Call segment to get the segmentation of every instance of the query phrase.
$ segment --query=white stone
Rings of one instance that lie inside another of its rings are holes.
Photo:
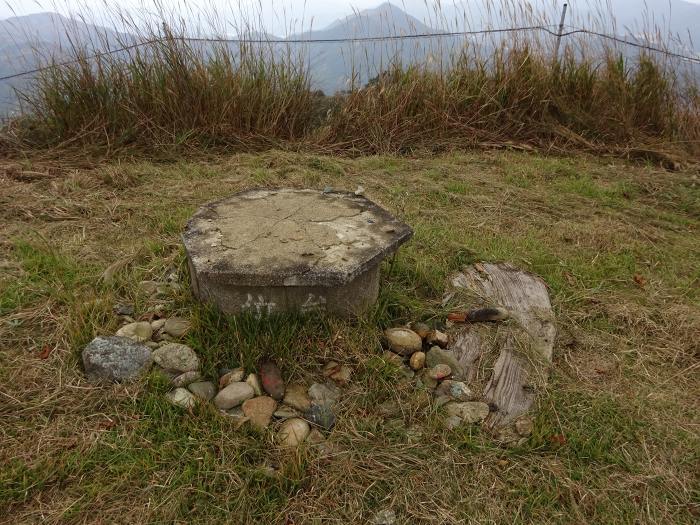
[[[171,317],[173,318],[168,318],[164,324],[163,329],[164,332],[177,339],[181,338],[191,329],[191,324],[189,320],[183,318],[177,317]]]
[[[295,447],[302,443],[306,439],[310,432],[310,427],[308,423],[302,419],[298,418],[292,418],[286,420],[282,423],[278,432],[278,441],[281,446],[286,447]]]
[[[248,383],[242,382],[235,382],[237,383],[232,383],[218,392],[214,399],[214,403],[217,408],[227,410],[237,406],[241,404],[248,399],[254,397],[255,393],[252,387]]]
[[[250,373],[246,379],[246,383],[250,385],[255,393],[256,396],[263,396],[263,391],[262,386],[259,378],[256,374]]]
[[[220,377],[219,382],[219,388],[222,389],[232,383],[236,382],[240,382],[244,380],[245,375],[245,371],[241,368],[237,368],[228,372]]]
[[[129,323],[123,326],[116,332],[115,336],[127,337],[137,342],[142,342],[150,340],[153,334],[153,330],[150,323],[145,321],[137,322]]]
[[[173,404],[180,407],[185,408],[191,408],[196,404],[196,400],[194,395],[185,388],[176,388],[176,389],[166,394],[166,398]]]
[[[173,378],[172,384],[177,387],[186,387],[191,383],[201,380],[201,374],[197,371],[190,371],[180,374]]]
[[[165,325],[166,321],[166,319],[158,319],[151,322],[151,326],[154,332],[159,330]]]
[[[308,393],[313,404],[320,405],[327,405],[331,406],[337,402],[341,395],[341,391],[333,385],[327,384],[315,383],[309,388]]]
[[[199,359],[195,352],[188,346],[176,343],[169,343],[153,351],[153,360],[164,369],[169,370],[183,372],[195,371],[199,369],[200,365]]]
[[[407,328],[389,328],[384,332],[391,351],[404,356],[410,355],[422,349],[422,339],[418,334]]]
[[[480,402],[452,402],[445,405],[446,413],[450,416],[456,416],[461,418],[466,423],[478,423],[483,421],[489,414],[489,407],[486,403]]]

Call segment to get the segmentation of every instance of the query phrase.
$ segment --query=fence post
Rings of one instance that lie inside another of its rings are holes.
[[[556,42],[555,47],[553,60],[554,64],[557,64],[559,59],[559,52],[560,46],[564,25],[566,15],[568,6],[568,3],[565,2],[562,10],[560,22],[558,29]]]

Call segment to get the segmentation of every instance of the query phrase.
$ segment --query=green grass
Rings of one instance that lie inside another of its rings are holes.
[[[691,172],[672,173],[589,158],[562,158],[510,153],[452,154],[429,158],[362,157],[354,160],[277,151],[159,165],[140,161],[73,172],[55,181],[9,182],[0,192],[0,214],[12,242],[0,244],[0,334],[0,522],[269,523],[368,522],[378,510],[394,509],[400,523],[694,523],[697,506],[697,356],[699,256],[695,242],[700,214]],[[320,316],[231,317],[195,302],[191,295],[179,235],[190,213],[203,203],[257,184],[354,190],[361,183],[369,196],[412,225],[416,234],[394,259],[383,262],[379,301],[364,317],[352,322]],[[473,427],[447,433],[429,396],[381,358],[381,329],[415,320],[442,323],[449,308],[441,305],[446,279],[453,272],[480,259],[510,261],[541,276],[548,283],[557,319],[558,333],[549,386],[539,399],[534,433],[527,441],[509,449],[496,445],[486,431]],[[161,307],[167,314],[187,316],[194,325],[186,340],[202,358],[204,375],[214,378],[219,367],[253,367],[262,358],[275,357],[288,381],[317,382],[324,364],[331,358],[352,366],[353,377],[340,406],[328,453],[310,448],[289,454],[275,448],[272,433],[241,428],[209,407],[199,406],[190,413],[166,403],[167,380],[154,372],[138,384],[93,388],[83,380],[78,353],[94,335],[113,333],[120,326],[111,309],[115,302],[133,303],[138,315]],[[175,269],[183,288],[153,300],[138,289],[140,280],[158,280]],[[114,261],[124,261],[108,283],[99,278]],[[400,401],[400,411],[386,414],[381,407],[389,401]],[[46,360],[37,357],[46,344],[54,349]]]

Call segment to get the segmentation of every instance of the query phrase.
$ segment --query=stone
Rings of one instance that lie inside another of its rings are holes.
[[[263,390],[274,399],[279,401],[283,399],[285,391],[285,386],[281,376],[281,372],[275,363],[268,361],[260,365],[260,374]]]
[[[189,320],[183,318],[177,317],[173,317],[167,319],[162,328],[164,332],[177,339],[181,338],[191,329],[191,324]]]
[[[114,336],[99,336],[92,340],[84,349],[82,353],[82,359],[87,379],[92,382],[107,381],[116,382],[127,381],[136,379],[150,368],[152,361],[152,352],[148,347],[129,338]]]
[[[437,364],[431,368],[426,371],[427,376],[438,381],[439,381],[450,376],[452,371],[449,365],[443,364]]]
[[[419,351],[412,354],[409,362],[410,366],[414,371],[418,371],[424,367],[426,358],[426,353]]]
[[[221,411],[229,416],[237,418],[245,418],[245,415],[241,406],[237,406],[233,408],[227,410],[223,410]]]
[[[311,400],[307,393],[307,390],[305,386],[300,384],[292,384],[287,387],[283,400],[285,404],[301,412],[305,412],[311,407]]]
[[[159,283],[155,281],[142,281],[138,284],[141,291],[149,295],[152,295],[156,293]]]
[[[242,382],[236,382],[230,384],[226,387],[218,392],[214,399],[215,406],[220,409],[227,410],[237,406],[241,404],[248,399],[254,397],[255,393],[252,387],[248,383]]]
[[[449,350],[443,349],[438,346],[433,346],[426,354],[426,361],[425,366],[431,368],[437,365],[444,364],[449,366],[453,375],[457,378],[463,377],[463,368],[455,354]]]
[[[488,404],[481,402],[450,402],[444,406],[449,417],[450,416],[458,416],[466,423],[478,423],[484,420],[489,415],[489,408]]]
[[[245,371],[241,368],[237,368],[223,373],[219,379],[219,389],[222,389],[234,382],[242,382],[245,376]]]
[[[305,414],[305,419],[311,423],[325,430],[331,430],[336,421],[336,417],[330,405],[312,405]]]
[[[441,407],[454,400],[452,398],[446,395],[442,394],[437,394],[434,401],[436,407]]]
[[[275,418],[282,419],[282,420],[291,418],[296,417],[301,417],[302,413],[295,409],[284,405],[280,405],[273,414]]]
[[[134,306],[131,304],[118,303],[113,306],[113,310],[115,314],[119,316],[132,317],[134,316],[135,312]]]
[[[125,325],[118,329],[115,335],[121,337],[127,337],[137,342],[142,342],[150,340],[153,334],[153,330],[150,323],[145,321],[133,322]]]
[[[163,328],[167,320],[165,319],[158,319],[151,321],[151,327],[154,332],[155,332]]]
[[[449,344],[449,340],[448,335],[438,330],[432,330],[426,338],[426,342],[431,346],[435,345],[442,348],[446,348]]]
[[[252,373],[247,376],[245,382],[247,383],[252,387],[254,391],[256,396],[263,396],[263,389],[260,380],[256,374]]]
[[[181,372],[195,371],[199,370],[200,364],[199,358],[191,348],[185,345],[177,343],[169,343],[153,351],[153,360],[164,369]]]
[[[416,425],[412,425],[406,429],[406,436],[408,443],[413,444],[421,442],[423,438],[423,432],[422,428]]]
[[[396,515],[394,511],[390,509],[386,509],[380,511],[375,514],[370,522],[373,525],[393,525],[396,521]]]
[[[334,385],[328,384],[315,383],[308,389],[308,394],[311,399],[312,404],[321,405],[327,405],[332,406],[340,399],[341,393],[340,389]]]
[[[388,362],[389,362],[398,366],[402,366],[403,364],[403,357],[393,352],[389,351],[384,351],[383,355],[383,359]]]
[[[170,392],[166,393],[166,398],[173,404],[180,407],[188,409],[192,407],[196,404],[196,400],[191,392],[184,388],[177,388]]]
[[[173,291],[177,291],[173,284],[163,283],[158,283],[156,287],[156,297],[161,298],[165,298],[169,296]]]
[[[188,385],[188,390],[194,394],[197,397],[206,401],[213,399],[217,392],[216,387],[213,382],[205,381],[197,381],[199,382],[194,382]]]
[[[384,333],[391,351],[403,356],[408,356],[422,349],[422,340],[418,334],[407,328],[391,328],[384,331]]]
[[[247,400],[243,402],[242,407],[243,412],[250,422],[253,427],[259,430],[267,428],[277,407],[277,402],[269,396],[259,396]]]
[[[145,341],[144,344],[151,349],[155,349],[159,347],[159,343],[154,341]]]
[[[322,373],[325,377],[329,377],[335,373],[340,369],[341,365],[335,361],[330,361],[322,368]]]
[[[422,372],[420,379],[423,385],[424,386],[429,389],[434,389],[437,387],[438,383],[437,379],[433,378],[428,373],[427,369]]]
[[[277,435],[279,444],[284,447],[295,447],[303,443],[309,434],[311,429],[308,423],[302,419],[298,418],[292,418],[284,421],[281,425]]]
[[[532,419],[526,417],[522,417],[515,421],[515,428],[517,433],[521,436],[526,437],[530,435],[533,431],[534,427]]]
[[[401,374],[405,379],[410,380],[414,378],[415,376],[415,371],[409,367],[403,366],[400,370]]]
[[[243,412],[242,408],[239,406],[228,410],[220,410],[220,412],[233,420],[236,429],[240,428],[243,425],[248,421],[248,419]]]
[[[420,339],[425,339],[429,335],[432,330],[427,324],[420,322],[414,322],[416,323],[411,323],[410,328],[422,338]]]
[[[326,440],[323,434],[316,428],[312,428],[309,433],[306,439],[306,442],[313,445],[318,445],[326,442]]]
[[[444,421],[444,423],[445,427],[449,430],[453,430],[457,428],[463,424],[464,422],[462,418],[458,416],[448,416]]]
[[[256,189],[243,192],[202,206],[188,222],[183,237],[195,297],[204,302],[212,303],[226,313],[239,313],[247,310],[260,315],[274,312],[323,310],[336,315],[353,317],[365,310],[377,300],[379,286],[379,263],[413,235],[410,228],[364,197],[347,192],[286,189]]]
[[[473,398],[473,394],[470,388],[463,382],[451,380],[445,380],[436,388],[436,395],[443,395],[453,400],[460,401],[468,401]]]
[[[402,414],[402,408],[400,404],[394,398],[386,400],[378,405],[378,410],[381,416],[385,418],[389,418]]]
[[[172,379],[172,384],[176,387],[185,387],[192,383],[199,381],[201,378],[201,374],[197,371],[190,371],[178,375]]]
[[[337,371],[330,375],[330,378],[337,383],[341,385],[345,385],[349,382],[352,375],[352,369],[346,365],[341,365]]]
[[[164,370],[158,367],[152,373],[153,377],[157,377],[163,381],[163,382],[173,384],[173,386],[178,387],[182,385],[174,385],[173,380],[179,375],[178,373]]]

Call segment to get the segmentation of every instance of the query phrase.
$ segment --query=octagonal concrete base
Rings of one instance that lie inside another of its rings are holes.
[[[410,228],[364,197],[348,193],[282,189],[278,190],[252,190],[203,206],[189,221],[183,237],[187,254],[194,294],[202,301],[211,302],[228,314],[251,310],[259,314],[295,310],[306,311],[318,309],[342,316],[356,316],[376,301],[379,288],[379,263],[413,235]]]

